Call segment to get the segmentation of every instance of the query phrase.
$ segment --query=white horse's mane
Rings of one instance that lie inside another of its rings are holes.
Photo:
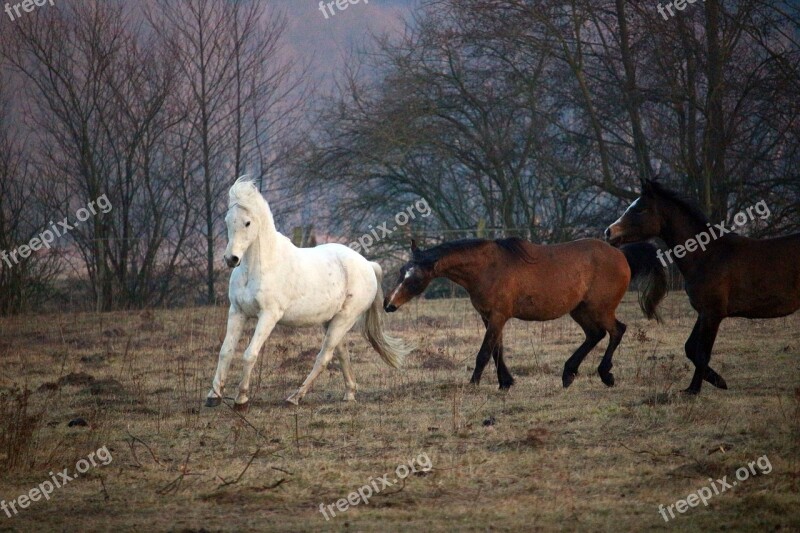
[[[253,214],[259,214],[266,212],[271,220],[271,213],[268,205],[255,184],[247,174],[238,178],[229,191],[229,198],[228,207],[229,209],[235,205],[239,206]]]

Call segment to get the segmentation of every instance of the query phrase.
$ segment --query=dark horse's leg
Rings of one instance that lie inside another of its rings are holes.
[[[563,385],[566,388],[570,386],[574,380],[578,372],[579,366],[588,353],[605,337],[605,330],[599,325],[590,319],[584,308],[583,304],[570,313],[572,317],[582,328],[585,334],[586,338],[584,342],[565,363],[562,379]]]
[[[614,376],[610,371],[613,365],[611,360],[616,349],[619,345],[627,328],[625,324],[615,319],[614,329],[609,330],[610,340],[606,351],[598,368],[598,372],[602,381],[605,385],[610,387],[614,385]]]
[[[470,383],[477,385],[479,384],[482,373],[497,348],[502,341],[502,330],[506,321],[505,319],[490,319],[486,322],[487,326],[486,333],[481,347],[477,356],[475,368]],[[496,360],[502,361],[501,350]],[[504,385],[501,381],[501,389]],[[501,364],[505,367],[504,363]],[[511,377],[509,373],[508,377]]]
[[[687,357],[694,364],[695,362],[698,345],[700,325],[699,317],[690,336],[685,345],[685,349]],[[723,389],[727,389],[726,381],[716,372],[709,366],[704,379],[714,386]]]
[[[503,356],[504,353],[502,341],[502,335],[493,353],[493,355],[497,369],[499,389],[504,390],[508,390],[514,383],[514,379],[507,367],[506,367]]]
[[[514,379],[505,364],[503,356],[504,351],[503,344],[502,331],[496,342],[494,350],[492,352],[492,356],[496,365],[499,387],[502,390],[508,390],[514,383]],[[482,317],[483,322],[485,327],[488,329],[488,320],[484,317]]]
[[[684,392],[691,394],[698,394],[701,389],[703,379],[709,378],[709,365],[710,357],[720,324],[722,319],[707,314],[701,313],[698,319],[694,355],[695,372],[689,387]],[[717,377],[719,376],[714,372]]]

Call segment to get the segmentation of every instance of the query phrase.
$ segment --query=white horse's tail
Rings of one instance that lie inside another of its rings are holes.
[[[365,314],[363,331],[368,341],[386,363],[395,368],[402,366],[404,358],[415,348],[404,341],[386,334],[385,330],[384,321],[382,280],[383,276],[381,267],[376,263],[370,263],[373,267],[377,281],[377,290],[375,298],[372,304]]]

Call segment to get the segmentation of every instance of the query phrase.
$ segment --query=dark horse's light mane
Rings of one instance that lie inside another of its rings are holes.
[[[524,246],[525,240],[515,237],[510,238],[491,240],[475,238],[471,239],[463,239],[444,243],[423,251],[415,252],[414,261],[432,265],[442,258],[452,253],[470,250],[488,243],[493,243],[516,258],[531,263],[533,259]]]
[[[650,180],[649,183],[653,192],[656,195],[666,199],[674,204],[685,213],[697,222],[705,225],[709,223],[709,220],[702,210],[687,198],[674,191],[670,190],[660,183],[654,180]]]

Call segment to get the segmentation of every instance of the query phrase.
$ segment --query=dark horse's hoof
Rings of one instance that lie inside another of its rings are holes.
[[[688,388],[683,390],[682,393],[683,394],[687,396],[695,396],[699,395],[700,391],[699,389],[694,389],[690,387]]]
[[[238,412],[247,412],[249,409],[249,405],[250,405],[249,401],[242,404],[236,403],[234,403],[234,410]]]
[[[499,390],[509,390],[514,383],[513,379],[509,382],[501,383],[499,385]]]
[[[727,390],[728,388],[726,381],[721,377],[722,376],[717,375],[716,376],[709,380],[708,379],[709,383],[716,387],[720,389]]]
[[[563,386],[564,388],[568,388],[573,382],[574,381],[577,374],[573,372],[565,371],[563,372],[562,378]]]
[[[211,408],[216,407],[217,407],[222,404],[222,399],[219,397],[208,397],[205,403],[205,407]]]
[[[609,372],[609,373],[604,374],[600,374],[600,377],[603,383],[608,387],[613,387],[615,384],[615,380],[613,374]]]

